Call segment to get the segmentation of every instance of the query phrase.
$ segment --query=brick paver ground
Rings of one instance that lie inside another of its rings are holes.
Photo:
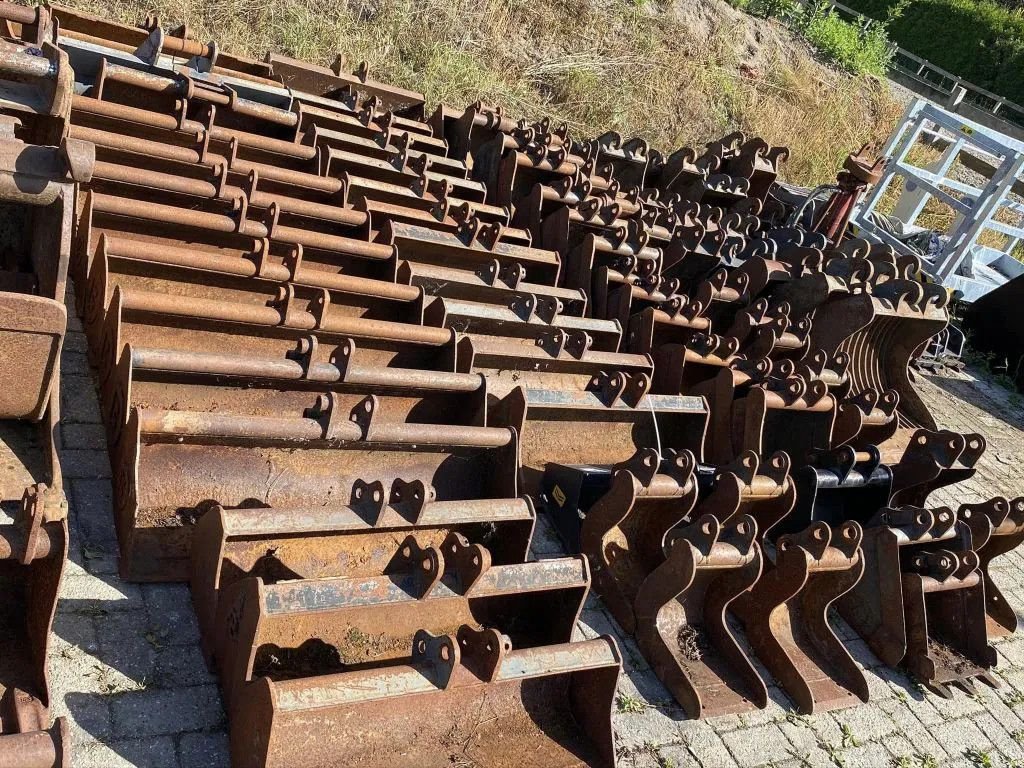
[[[135,585],[119,580],[111,504],[110,473],[95,392],[80,324],[72,318],[63,356],[63,398],[62,460],[71,512],[71,554],[54,628],[51,663],[54,714],[70,718],[76,745],[75,768],[216,768],[229,765],[225,716],[216,686],[204,665],[198,647],[198,630],[186,585]],[[998,643],[1000,690],[980,689],[977,698],[959,692],[949,701],[923,691],[901,672],[882,666],[850,630],[841,628],[871,684],[871,702],[851,709],[809,717],[793,715],[784,692],[773,686],[770,707],[763,711],[699,722],[687,720],[637,650],[635,643],[621,632],[596,598],[589,598],[578,631],[588,638],[608,631],[618,638],[626,662],[613,719],[624,768],[754,766],[855,768],[889,766],[1024,766],[1024,634]],[[982,432],[990,443],[975,477],[951,490],[936,491],[929,506],[982,500],[996,494],[1024,495],[1024,400],[995,385],[966,376],[961,380],[927,378],[919,384],[939,423],[952,430]],[[1024,610],[1024,555],[1013,553],[995,564],[995,577],[1018,612]],[[558,555],[561,548],[547,523],[540,520],[534,546],[537,557]]]

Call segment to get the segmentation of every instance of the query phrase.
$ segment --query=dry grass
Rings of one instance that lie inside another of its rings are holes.
[[[737,128],[792,147],[786,175],[791,182],[811,185],[832,179],[845,153],[862,143],[883,141],[901,110],[884,84],[843,75],[821,64],[780,25],[738,13],[721,0],[679,0],[679,6],[634,0],[331,0],[73,0],[68,4],[134,23],[150,10],[158,12],[165,26],[187,21],[197,37],[217,39],[226,50],[256,57],[271,49],[319,63],[329,63],[340,50],[352,64],[366,59],[373,78],[423,92],[429,105],[441,102],[461,106],[479,99],[504,106],[512,115],[563,120],[579,135],[596,135],[611,128],[627,135],[642,135],[661,149],[701,143]],[[687,16],[696,9],[714,20],[710,27],[696,30]]]
[[[914,223],[918,226],[944,233],[951,228],[958,214],[953,207],[934,197],[928,197],[924,207]],[[908,162],[919,167],[936,169],[942,157],[942,151],[925,144],[919,143],[913,146],[908,154]],[[977,243],[1004,252],[1010,245],[1010,236],[991,229],[984,229],[979,236]],[[884,192],[877,207],[881,213],[892,214],[905,187],[901,184],[893,183]],[[995,220],[1005,224],[1020,227],[1023,223],[1020,215],[1002,207],[995,214]],[[985,180],[965,168],[960,167],[959,163],[954,165],[951,172],[955,177],[966,176],[969,181],[976,185],[983,185]],[[1019,260],[1024,261],[1024,245],[1018,245],[1011,254]],[[947,189],[953,197],[960,199],[962,195]],[[1014,196],[1017,202],[1022,202],[1018,197]]]

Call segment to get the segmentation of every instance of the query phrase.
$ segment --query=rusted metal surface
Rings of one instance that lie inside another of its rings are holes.
[[[43,483],[27,487],[11,524],[0,524],[0,693],[0,765],[63,768],[70,765],[70,740],[64,720],[58,720],[50,729],[47,652],[60,582],[67,554],[68,540],[66,509],[60,491],[48,489]],[[1,498],[6,503],[10,498],[5,487]],[[0,474],[6,480],[7,470]]]
[[[685,528],[672,532],[665,561],[641,583],[635,600],[636,634],[640,648],[654,666],[658,675],[692,718],[727,714],[766,707],[768,698],[766,685],[737,640],[726,618],[731,602],[748,591],[761,576],[762,558],[754,519],[747,514],[722,526],[714,515],[707,514]]]
[[[33,46],[0,39],[0,283],[0,766],[23,768],[64,768],[71,765],[71,742],[66,721],[59,719],[51,725],[47,653],[68,546],[67,506],[56,448],[60,414],[59,356],[67,321],[64,299],[77,183],[90,179],[94,148],[66,136],[73,80],[66,54],[48,41]],[[30,26],[46,15],[43,9],[19,9],[8,14],[5,21]]]
[[[972,526],[960,515],[947,508],[928,510],[917,507],[882,508],[867,525],[863,547],[868,567],[861,582],[838,603],[841,614],[862,635],[879,658],[892,666],[902,662],[917,679],[948,697],[951,682],[972,691],[974,677],[995,684],[987,671],[995,662],[995,650],[988,644],[985,614],[985,596],[978,554],[973,549]],[[983,510],[977,510],[979,524],[988,526]]]
[[[868,700],[868,687],[864,675],[830,624],[828,608],[856,585],[864,571],[865,561],[860,547],[863,531],[857,522],[848,522],[834,528],[824,523],[815,523],[799,534],[782,536],[777,540],[775,561],[749,593],[738,600],[737,611],[744,623],[747,636],[756,655],[784,688],[801,713],[808,714]]]
[[[990,565],[993,559],[1014,549],[1024,541],[1024,497],[1011,500],[997,497],[983,503],[962,505],[957,512],[959,518],[971,528],[973,547],[979,558],[979,568],[983,578],[988,634],[989,638],[999,638],[1011,634],[1017,629],[1018,621],[1016,614],[1009,606],[990,573]]]
[[[0,93],[33,133],[12,125],[0,150],[18,170],[0,178],[0,195],[63,216],[36,228],[70,260],[110,450],[122,573],[133,580],[190,580],[207,658],[220,676],[231,720],[234,762],[240,766],[615,765],[610,710],[620,659],[610,639],[572,643],[572,630],[590,582],[691,717],[765,707],[768,684],[751,662],[756,657],[804,713],[866,700],[867,684],[829,622],[834,604],[885,659],[937,687],[984,678],[992,662],[987,637],[1015,627],[988,573],[988,563],[1024,538],[1014,500],[949,512],[923,510],[930,491],[971,477],[985,439],[940,430],[912,387],[907,366],[947,322],[947,294],[921,281],[919,262],[844,235],[850,203],[878,174],[863,152],[850,155],[840,175],[840,193],[809,228],[794,226],[773,190],[789,151],[744,133],[662,153],[637,136],[575,137],[564,124],[518,119],[487,103],[428,111],[422,95],[374,81],[365,65],[316,65],[273,54],[256,62],[151,18],[134,28],[59,7],[28,10],[0,3],[0,66],[19,86]],[[62,316],[34,347],[39,382],[10,409],[54,420],[52,380]],[[574,557],[527,564],[536,511],[551,515]],[[60,483],[58,473],[23,472],[25,482]],[[57,272],[44,293],[59,300],[65,273]]]

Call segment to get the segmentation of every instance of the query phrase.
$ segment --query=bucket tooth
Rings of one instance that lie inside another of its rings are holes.
[[[639,647],[691,719],[728,714],[767,707],[768,698],[766,685],[737,641],[727,619],[731,602],[752,588],[762,572],[762,554],[756,539],[758,525],[750,515],[742,515],[723,525],[714,515],[706,514],[684,528],[670,532],[666,559],[641,583],[635,599],[636,633]]]
[[[856,584],[865,569],[861,547],[862,529],[858,523],[848,522],[834,528],[817,522],[798,534],[780,536],[776,543],[776,557],[750,592],[735,601],[736,611],[743,622],[747,637],[757,657],[780,683],[801,713],[806,714],[853,705],[868,700],[868,687],[864,675],[829,623],[828,608]]]

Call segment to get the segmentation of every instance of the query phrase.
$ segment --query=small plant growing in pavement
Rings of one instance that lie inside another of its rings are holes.
[[[993,768],[994,764],[993,760],[990,754],[986,751],[975,748],[970,748],[964,751],[965,757],[972,763],[979,768]]]
[[[617,712],[622,713],[628,713],[635,714],[644,712],[646,708],[646,704],[639,698],[624,693],[620,693],[617,698],[616,705]]]
[[[838,768],[845,768],[846,763],[840,747],[828,742],[821,740],[818,745],[826,754],[830,761]]]
[[[855,747],[859,747],[859,742],[848,724],[841,724],[842,746],[844,748]]]

